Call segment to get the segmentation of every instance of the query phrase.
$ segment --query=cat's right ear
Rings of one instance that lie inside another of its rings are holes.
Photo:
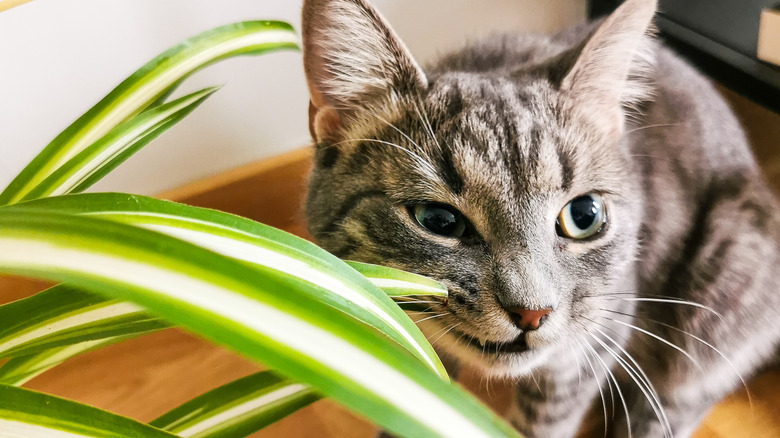
[[[591,119],[594,124],[616,138],[622,133],[625,114],[624,109],[633,107],[650,97],[652,89],[648,84],[652,75],[653,57],[654,53],[652,43],[652,21],[657,5],[657,0],[627,0],[613,13],[604,20],[585,44],[573,66],[561,83],[561,89],[566,92],[569,103],[586,119]]]
[[[386,110],[404,94],[427,86],[427,79],[404,45],[380,14],[364,0],[305,0],[303,4],[302,23],[304,68],[310,93],[309,128],[315,142],[336,138],[340,130],[366,113],[373,111]]]

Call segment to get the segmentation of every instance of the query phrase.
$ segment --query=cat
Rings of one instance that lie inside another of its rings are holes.
[[[528,437],[572,437],[589,408],[618,410],[611,425],[615,437],[689,437],[710,407],[776,358],[780,336],[780,300],[778,204],[761,176],[736,117],[707,80],[652,37],[656,0],[627,0],[608,18],[551,35],[497,35],[446,55],[423,71],[383,17],[366,0],[305,0],[302,17],[304,67],[310,92],[309,127],[317,148],[305,208],[309,231],[318,243],[339,257],[382,264],[430,276],[449,286],[449,299],[432,304],[420,326],[446,360],[478,368],[484,376],[515,379],[515,394],[506,420]]]

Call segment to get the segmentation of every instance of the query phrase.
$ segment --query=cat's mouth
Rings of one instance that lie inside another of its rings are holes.
[[[461,343],[465,343],[466,346],[485,354],[518,353],[523,353],[529,350],[529,347],[526,341],[525,333],[519,335],[515,340],[507,342],[499,342],[483,341],[462,332],[458,332],[456,335]]]

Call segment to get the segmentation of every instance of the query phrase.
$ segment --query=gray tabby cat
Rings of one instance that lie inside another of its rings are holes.
[[[551,36],[502,36],[475,43],[422,71],[387,23],[365,0],[306,0],[303,9],[304,64],[311,96],[310,129],[318,148],[306,206],[309,230],[321,245],[341,257],[401,268],[437,278],[449,286],[450,299],[431,305],[432,318],[420,324],[444,356],[480,368],[485,376],[516,379],[516,396],[507,420],[528,437],[573,437],[590,405],[611,404],[619,410],[612,427],[616,437],[689,437],[710,407],[775,357],[780,339],[779,246],[778,206],[758,170],[737,120],[707,80],[648,36],[657,1],[629,0],[606,20]]]

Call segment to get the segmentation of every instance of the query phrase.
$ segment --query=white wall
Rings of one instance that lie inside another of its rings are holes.
[[[148,59],[185,38],[212,27],[236,21],[255,19],[280,19],[298,25],[301,0],[37,0],[0,14],[0,186],[4,187],[47,142]],[[236,58],[213,66],[190,78],[181,88],[185,91],[219,83],[225,86],[187,118],[96,185],[95,190],[117,190],[151,194],[208,176],[230,168],[305,145],[309,141],[306,116],[308,102],[299,52],[286,52],[257,57]],[[548,31],[579,22],[585,18],[585,0],[373,0],[421,62],[473,36],[497,30]]]

